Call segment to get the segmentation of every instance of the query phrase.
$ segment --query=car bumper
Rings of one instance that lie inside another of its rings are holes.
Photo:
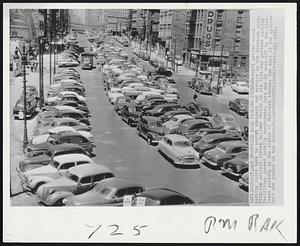
[[[229,170],[223,167],[221,167],[222,171],[236,177],[241,177],[241,174],[236,173],[233,171],[229,169]]]
[[[180,160],[182,161],[176,160],[174,160],[174,164],[178,165],[182,165],[191,166],[199,165],[201,164],[201,160],[198,159],[193,161],[188,161]]]
[[[215,162],[204,157],[202,157],[202,160],[207,163],[213,166],[218,166],[218,163]]]

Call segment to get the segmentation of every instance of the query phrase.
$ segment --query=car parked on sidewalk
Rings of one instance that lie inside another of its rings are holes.
[[[135,102],[132,102],[124,104],[122,110],[121,114],[122,120],[126,122],[129,126],[136,126],[138,123],[140,117],[142,113],[139,104],[138,106]]]
[[[30,118],[35,115],[38,111],[38,101],[34,98],[26,98],[26,119]],[[24,100],[25,99],[22,98],[18,99],[13,109],[13,113],[14,119],[24,119]]]
[[[194,133],[186,134],[184,135],[191,141],[192,145],[193,143],[198,142],[204,137],[210,134],[221,133],[226,133],[226,130],[217,128],[202,128],[204,129],[199,129],[198,132]]]
[[[165,135],[159,142],[157,147],[159,152],[163,153],[168,158],[172,161],[173,164],[180,165],[187,165],[200,166],[199,154],[195,151],[191,145],[190,141],[185,137],[180,135],[174,134],[168,134],[170,135]]]
[[[92,159],[85,155],[81,154],[67,154],[65,155],[57,156],[52,159],[48,165],[29,170],[20,174],[19,176],[21,179],[21,183],[24,190],[30,190],[36,192],[38,188],[42,185],[60,177],[65,175],[68,169],[75,166],[89,163],[93,163]]]
[[[205,152],[216,147],[216,146],[222,142],[231,141],[242,141],[241,137],[237,134],[231,133],[213,133],[215,134],[210,134],[202,138],[199,142],[195,142],[193,145],[193,146],[195,149],[200,155],[202,157],[204,153]]]
[[[69,169],[65,176],[49,182],[40,186],[36,193],[42,204],[49,205],[53,205],[60,206],[65,205],[61,202],[66,198],[75,195],[81,194],[90,190],[95,186],[102,180],[108,178],[114,177],[114,174],[106,167],[102,165],[94,163],[90,163],[92,164],[78,165]]]
[[[91,190],[79,195],[70,196],[63,200],[63,204],[67,206],[123,206],[124,196],[133,196],[133,198],[138,195],[146,189],[143,186],[135,182],[125,179],[113,177],[111,178],[106,178],[101,181]]]
[[[248,107],[249,103],[248,99],[244,98],[236,98],[238,99],[233,99],[235,100],[229,102],[229,108],[239,114],[245,115],[248,111]]]
[[[26,149],[25,150],[27,155],[32,157],[44,154],[49,148],[50,146],[55,145],[66,143],[72,143],[76,144],[80,146],[85,150],[90,153],[92,153],[95,146],[93,142],[89,139],[82,135],[81,133],[77,132],[63,132],[61,133],[53,134],[49,136],[46,143],[39,144],[35,145],[28,145]]]
[[[122,89],[118,88],[111,88],[108,92],[107,94],[109,102],[112,104],[114,104],[115,100],[116,102],[117,97],[122,96],[123,96],[123,92]]]
[[[234,158],[235,157],[241,154],[241,152],[245,152],[246,155],[248,155],[248,145],[243,141],[225,141],[227,142],[222,142],[218,144],[215,148],[204,152],[202,159],[204,162],[212,166],[220,168],[222,166],[224,162]]]
[[[144,114],[146,116],[154,116],[158,117],[164,114],[169,111],[177,109],[182,108],[182,106],[178,104],[174,104],[169,103],[171,104],[163,104],[155,106],[153,109],[145,111]]]
[[[26,156],[25,160],[19,162],[18,172],[24,172],[28,170],[42,166],[48,165],[49,163],[53,158],[53,157],[68,154],[82,154],[86,155],[90,157],[90,153],[86,152],[83,148],[76,144],[59,144],[57,145],[49,146],[48,150],[42,155],[31,157]]]
[[[192,205],[196,203],[190,198],[183,194],[173,190],[164,188],[154,188],[152,189],[148,189],[143,192],[135,197],[133,202],[133,206],[155,206],[174,205]],[[141,200],[143,201],[138,201]]]
[[[204,103],[200,101],[195,101],[197,102],[191,102],[186,105],[185,104],[185,108],[191,112],[193,114],[195,114],[207,117],[210,116],[210,111],[207,105]]]
[[[248,171],[249,163],[249,159],[248,152],[244,152],[246,153],[239,155],[236,157],[228,161],[224,162],[224,163],[221,167],[223,173],[226,173],[234,177],[239,178]]]
[[[223,113],[217,113],[219,114],[215,114],[210,117],[210,121],[212,124],[214,129],[215,128],[222,128],[226,130],[235,130],[239,132],[242,132],[241,128],[238,124],[233,116],[229,114]]]
[[[162,123],[160,119],[161,118],[150,116],[142,116],[137,126],[137,134],[142,137],[146,139],[149,145],[156,144],[161,140],[164,134],[163,135]]]

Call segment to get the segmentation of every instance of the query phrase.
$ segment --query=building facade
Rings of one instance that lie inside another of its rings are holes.
[[[185,28],[186,10],[178,9],[172,10],[160,10],[159,24],[158,37],[159,48],[161,52],[167,54],[167,52],[174,52],[175,50],[176,55],[181,56],[184,48],[185,42],[184,31],[185,33]]]
[[[130,21],[131,10],[127,9],[105,9],[104,12],[105,28],[106,32],[113,34],[119,33],[123,33],[127,31],[129,31],[129,27],[131,20]]]
[[[218,69],[221,65],[226,70],[233,68],[248,71],[249,65],[249,10],[188,10],[186,14],[185,29],[184,62],[192,68],[196,67],[199,60],[200,70],[206,70],[210,67]]]

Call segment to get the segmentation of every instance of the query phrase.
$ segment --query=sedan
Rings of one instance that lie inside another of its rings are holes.
[[[213,128],[222,128],[226,130],[235,130],[239,132],[242,132],[241,128],[238,124],[233,116],[229,114],[223,113],[217,113],[219,114],[214,114],[210,119],[211,122],[213,126]]]
[[[14,119],[24,119],[24,117],[29,118],[36,114],[38,110],[37,105],[38,107],[38,102],[36,99],[32,98],[26,98],[26,116],[24,116],[24,99],[22,98],[20,99],[18,99],[13,109],[13,110]]]
[[[143,186],[139,184],[129,180],[113,177],[112,178],[108,178],[101,181],[91,190],[80,195],[70,196],[64,199],[63,204],[67,206],[122,206],[124,201],[124,196],[130,196],[134,197],[138,195],[145,190]]]
[[[56,64],[59,66],[57,67],[74,67],[79,66],[79,62],[73,59],[69,59],[68,58],[64,59],[58,60]]]
[[[237,93],[240,94],[248,94],[249,92],[249,88],[247,83],[245,82],[236,82],[236,83],[232,85],[232,90]]]
[[[165,135],[162,140],[159,141],[158,146],[158,151],[162,153],[168,157],[172,162],[173,163],[177,165],[193,165],[200,166],[199,154],[193,149],[189,140],[183,136],[174,134],[168,134],[170,135]]]
[[[111,88],[108,92],[107,94],[109,102],[113,104],[114,104],[117,98],[117,97],[122,96],[123,96],[123,92],[122,89],[118,88]]]
[[[229,108],[239,114],[245,115],[248,111],[248,107],[249,103],[248,99],[244,98],[238,98],[234,100],[229,102]]]
[[[249,160],[248,155],[244,154],[246,155],[241,155],[234,158],[230,160],[225,162],[221,168],[223,171],[223,172],[233,176],[239,178],[245,173],[248,172],[249,162]]]
[[[179,115],[174,115],[174,116],[170,118],[170,120],[164,123],[163,126],[163,130],[165,134],[170,134],[175,133],[178,128],[179,128],[180,124],[188,119],[192,119],[194,118],[190,115],[186,114],[177,114]]]

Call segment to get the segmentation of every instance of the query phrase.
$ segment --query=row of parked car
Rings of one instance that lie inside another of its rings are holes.
[[[211,115],[210,111],[207,105],[200,101],[191,102],[185,105],[179,104],[178,100],[174,101],[166,100],[164,88],[176,87],[175,81],[163,75],[156,75],[142,79],[140,73],[131,76],[127,75],[131,73],[128,68],[127,60],[118,60],[114,57],[108,62],[107,66],[103,68],[104,78],[104,88],[106,88],[108,100],[114,105],[115,110],[128,125],[137,128],[137,134],[142,137],[150,144],[157,144],[157,149],[176,166],[200,166],[202,162],[212,167],[220,169],[234,177],[240,180],[243,187],[247,187],[248,157],[247,131],[239,126],[232,115],[222,113]],[[179,96],[178,90],[173,92],[180,97]],[[142,90],[137,90],[137,88],[145,88]]]

